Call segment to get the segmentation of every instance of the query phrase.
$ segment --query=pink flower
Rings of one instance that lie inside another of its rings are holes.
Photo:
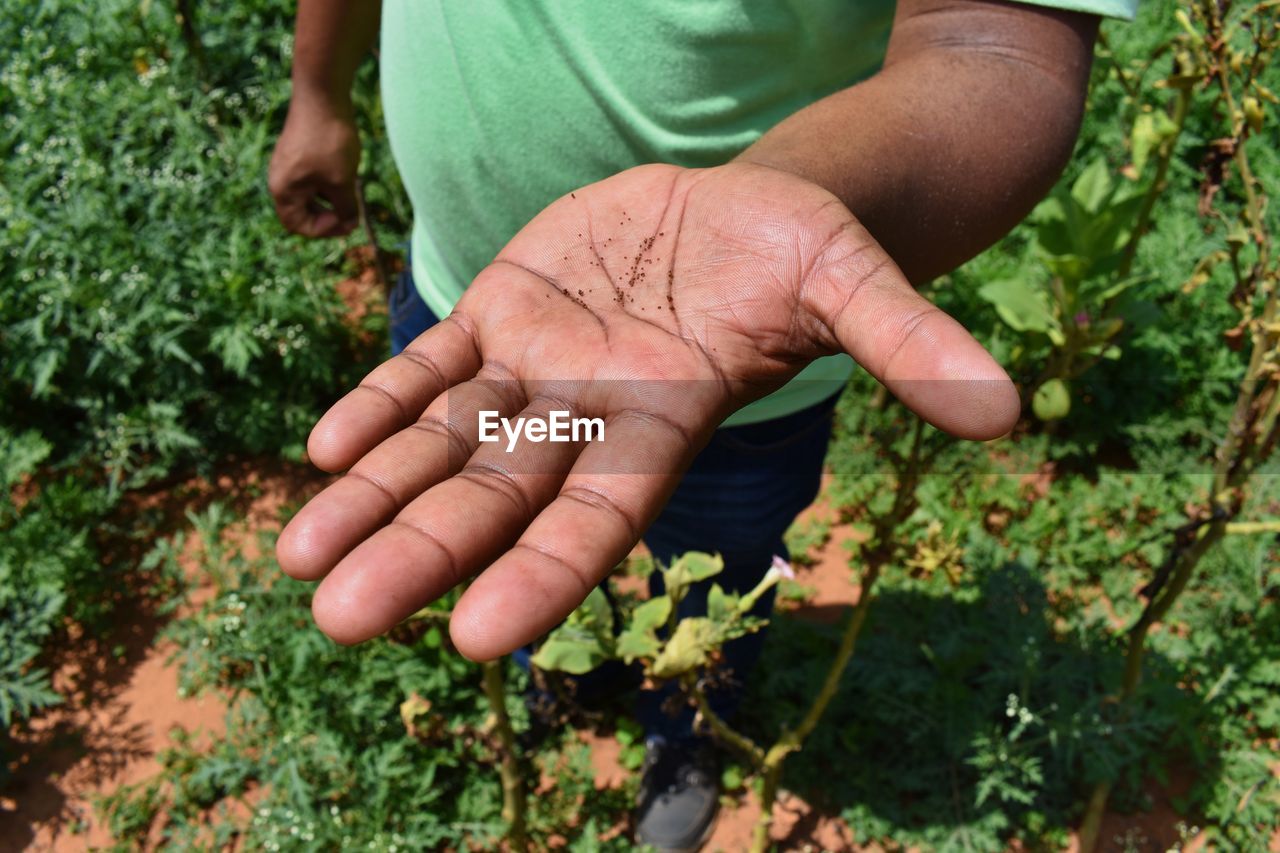
[[[789,580],[795,580],[796,576],[791,564],[786,560],[780,556],[774,555],[772,560],[771,569],[773,570],[783,578]]]

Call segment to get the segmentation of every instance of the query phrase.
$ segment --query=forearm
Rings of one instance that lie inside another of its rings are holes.
[[[784,120],[738,158],[802,175],[836,194],[887,250],[912,281],[917,283],[955,268],[1009,231],[1051,187],[1070,155],[1079,125],[1097,19],[1029,7],[987,3],[915,3],[908,18],[900,12],[884,68],[875,77],[816,103]]]
[[[351,89],[357,68],[375,41],[378,31],[381,8],[381,0],[299,0],[295,32],[295,42],[292,74],[293,98],[295,102],[321,102],[328,105],[349,107]]]

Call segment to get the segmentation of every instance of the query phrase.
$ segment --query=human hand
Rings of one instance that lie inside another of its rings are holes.
[[[277,216],[289,231],[308,237],[336,237],[352,232],[358,222],[355,182],[360,156],[360,144],[351,106],[322,99],[295,97],[272,155],[268,172],[268,186],[275,203]]]
[[[746,163],[701,170],[655,165],[630,170],[561,198],[535,217],[477,277],[451,315],[376,370],[325,414],[309,437],[310,458],[323,470],[349,472],[308,503],[281,533],[277,548],[282,569],[295,578],[321,581],[312,605],[318,626],[337,641],[352,644],[378,635],[460,583],[472,581],[452,612],[451,633],[456,647],[471,659],[492,659],[534,639],[560,622],[628,552],[660,510],[687,465],[727,414],[783,385],[815,357],[847,351],[911,408],[936,426],[961,437],[985,440],[1005,433],[1018,417],[1019,397],[1003,370],[961,326],[915,292],[882,249],[838,200],[817,185],[785,172]],[[477,414],[487,408],[512,418],[561,410],[606,420],[604,442],[522,444],[510,454],[503,443],[479,443]]]

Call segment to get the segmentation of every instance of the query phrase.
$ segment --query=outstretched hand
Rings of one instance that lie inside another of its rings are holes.
[[[375,637],[460,583],[473,580],[453,611],[451,633],[458,650],[472,659],[489,659],[511,651],[554,627],[624,558],[662,507],[690,461],[728,414],[778,388],[819,355],[846,351],[924,419],[959,437],[981,439],[1002,435],[1020,410],[1016,392],[1003,370],[960,325],[913,291],[896,266],[838,199],[813,183],[768,167],[734,164],[702,171],[652,165],[633,169],[560,198],[531,221],[477,277],[452,314],[374,371],[321,418],[309,438],[310,457],[323,470],[348,472],[307,504],[283,531],[277,547],[281,567],[294,578],[320,581],[312,608],[320,628],[340,643]],[[484,409],[513,419],[562,411],[605,420],[604,441],[493,443],[479,442],[478,415]]]

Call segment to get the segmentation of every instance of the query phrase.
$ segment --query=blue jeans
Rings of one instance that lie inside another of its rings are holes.
[[[726,567],[714,580],[727,591],[747,592],[760,581],[775,555],[789,558],[782,536],[798,514],[817,497],[837,396],[778,419],[720,429],[696,458],[659,516],[642,537],[656,561],[666,564],[691,549],[722,554]],[[389,299],[392,351],[398,352],[438,320],[419,296],[407,266]],[[728,683],[709,694],[713,708],[727,718],[736,708],[744,685],[761,653],[764,630],[728,643],[724,649]],[[673,686],[663,690],[639,692],[636,715],[648,734],[678,740],[690,736],[693,714],[690,708],[666,709]],[[709,582],[691,588],[678,609],[681,617],[704,615]],[[768,618],[774,603],[773,589],[756,603],[755,615]],[[654,571],[649,580],[651,594],[662,594],[662,576]],[[585,676],[579,692],[591,690]],[[527,652],[516,656],[527,666]]]

